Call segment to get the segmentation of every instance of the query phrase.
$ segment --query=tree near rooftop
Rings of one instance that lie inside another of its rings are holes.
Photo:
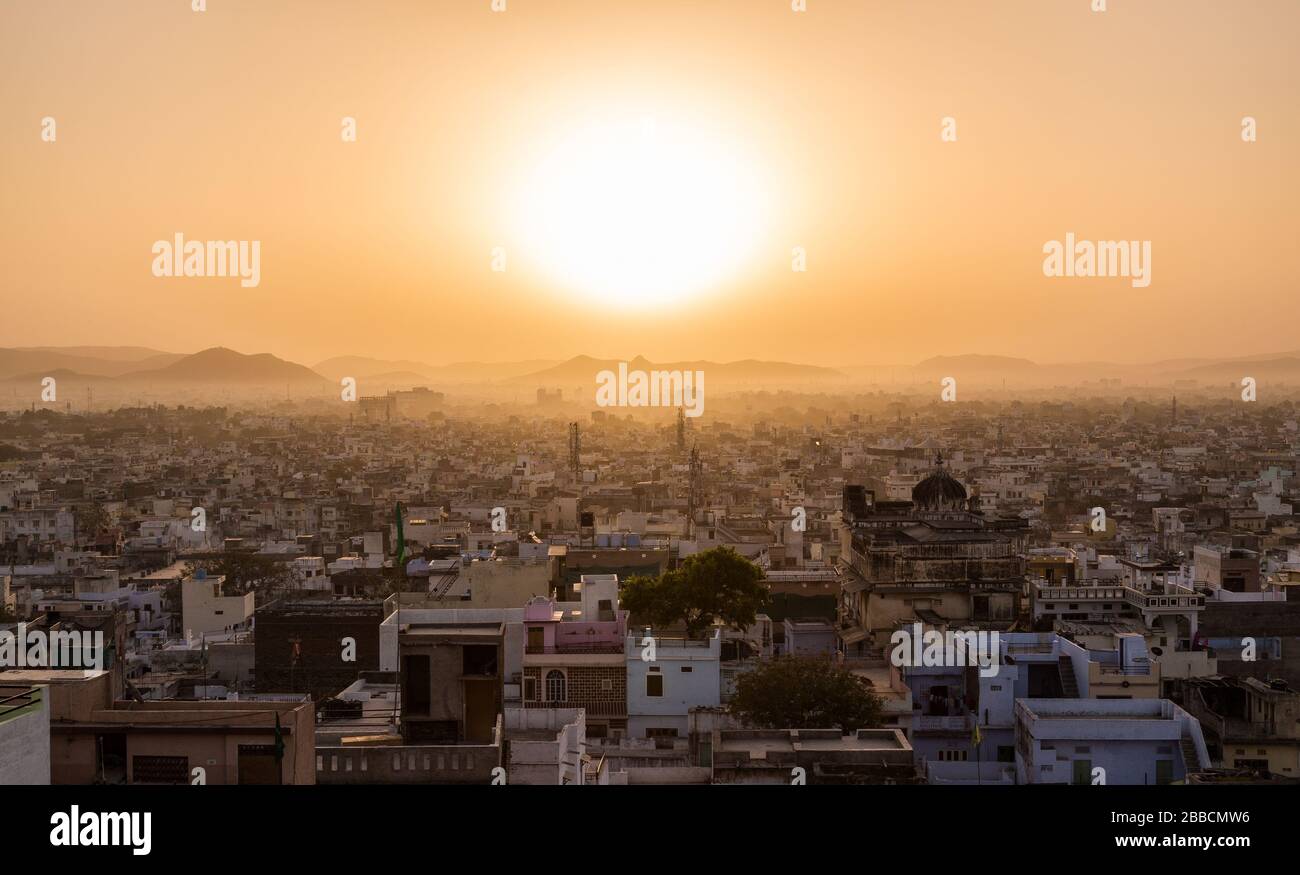
[[[819,729],[837,728],[846,733],[879,725],[880,701],[872,692],[868,682],[823,657],[787,657],[764,662],[755,670],[742,674],[737,678],[736,692],[729,704],[731,714],[743,723],[760,728],[783,729]]]
[[[709,629],[718,620],[738,628],[747,628],[755,622],[757,613],[767,605],[769,597],[761,569],[728,547],[717,547],[688,557],[675,569],[656,577],[633,576],[622,583],[620,596],[621,606],[638,618],[659,626],[683,623],[689,636],[697,636]]]

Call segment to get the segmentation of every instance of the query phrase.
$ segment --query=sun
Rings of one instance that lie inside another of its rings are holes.
[[[629,122],[589,124],[543,151],[522,188],[517,215],[518,231],[530,262],[555,283],[593,301],[615,307],[638,309],[674,304],[697,297],[739,274],[757,247],[764,216],[761,182],[752,157],[736,143],[725,143],[703,131],[644,118]]]

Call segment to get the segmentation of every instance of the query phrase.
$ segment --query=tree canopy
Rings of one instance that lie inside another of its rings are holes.
[[[880,702],[866,681],[825,658],[788,656],[762,663],[757,669],[740,675],[737,679],[736,691],[729,705],[732,715],[743,722],[761,728],[790,729],[838,728],[845,732],[878,725],[880,717]]]
[[[761,569],[728,547],[717,547],[688,557],[676,568],[657,577],[634,576],[624,581],[620,595],[621,606],[637,617],[658,625],[684,624],[689,635],[699,635],[719,620],[733,626],[746,628],[755,622],[757,613],[767,605],[769,595]]]

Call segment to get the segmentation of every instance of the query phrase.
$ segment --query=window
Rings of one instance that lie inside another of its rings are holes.
[[[524,678],[523,697],[525,701],[537,701],[537,678],[529,676]]]
[[[693,671],[693,666],[682,666],[679,670],[684,673],[689,673]]]
[[[647,697],[663,697],[663,676],[658,674],[649,674],[646,679],[646,693]]]
[[[426,655],[409,655],[404,658],[403,687],[401,694],[403,710],[414,716],[426,716],[430,715],[431,697],[430,670],[430,658]]]
[[[497,647],[493,645],[465,645],[462,649],[462,674],[469,676],[483,676],[488,677],[497,675]]]
[[[188,757],[135,755],[132,759],[133,783],[178,784],[188,784],[190,780]]]
[[[567,701],[566,677],[562,671],[558,670],[551,670],[546,675],[545,680],[547,701],[560,702]]]
[[[541,653],[544,649],[544,631],[542,627],[528,627],[527,634],[527,652],[532,653]]]

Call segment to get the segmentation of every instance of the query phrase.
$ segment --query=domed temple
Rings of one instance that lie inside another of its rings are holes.
[[[973,625],[1005,630],[1014,623],[1019,613],[1024,574],[1022,553],[1029,531],[1026,519],[993,517],[978,510],[978,499],[947,469],[942,454],[937,452],[931,472],[912,488],[912,501],[876,501],[875,493],[859,485],[844,486],[841,531],[841,572],[840,637],[846,656],[879,654],[896,628],[917,621],[936,628]]]
[[[966,488],[944,468],[942,453],[936,455],[935,469],[912,489],[912,503],[917,510],[926,512],[954,510],[958,511],[967,509],[968,499]]]

